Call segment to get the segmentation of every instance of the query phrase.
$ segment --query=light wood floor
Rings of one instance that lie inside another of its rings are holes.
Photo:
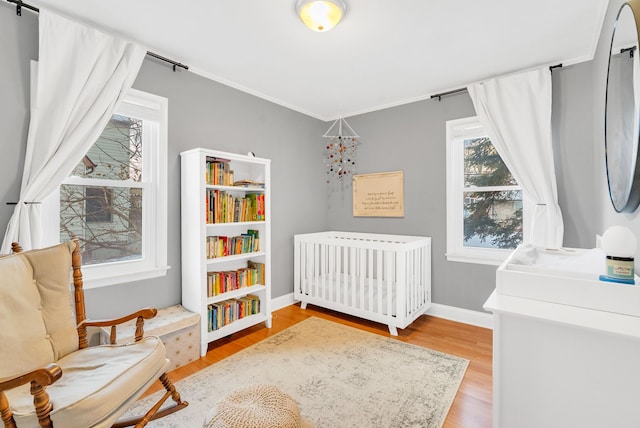
[[[492,330],[485,329],[429,316],[422,316],[404,330],[398,329],[399,336],[395,339],[436,350],[467,359],[471,362],[445,422],[444,428],[491,428],[492,414]],[[291,326],[311,316],[319,317],[364,330],[390,337],[386,325],[371,322],[309,305],[306,311],[294,304],[274,312],[272,328],[268,329],[261,324],[210,344],[206,356],[196,361],[169,373],[171,380],[175,382]],[[158,381],[149,392],[160,390],[161,386]]]

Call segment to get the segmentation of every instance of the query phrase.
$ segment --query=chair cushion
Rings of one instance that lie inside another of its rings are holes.
[[[71,254],[75,245],[72,241],[47,248],[29,251],[0,258],[0,345],[0,378],[16,375],[53,362],[78,349],[78,336],[75,323],[72,296],[70,292],[71,266]]]
[[[51,415],[54,427],[81,427],[110,426],[126,409],[132,396],[136,398],[144,392],[147,386],[162,374],[168,362],[165,357],[165,349],[160,339],[154,336],[149,336],[140,341],[124,345],[104,345],[86,348],[72,353],[57,361],[63,372],[62,377],[47,389],[53,408]],[[7,394],[18,427],[39,427],[33,404],[33,398],[29,392],[29,384],[23,387],[11,390]],[[106,421],[104,415],[111,415]]]

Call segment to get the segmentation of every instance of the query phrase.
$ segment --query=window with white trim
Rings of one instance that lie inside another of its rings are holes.
[[[47,243],[64,242],[74,235],[80,240],[83,276],[86,288],[90,288],[162,276],[167,272],[167,99],[140,91],[131,89],[97,140],[54,195],[45,202],[46,217],[51,223],[45,225]]]
[[[528,221],[528,206],[523,199],[523,192],[502,160],[477,117],[447,121],[447,260],[489,264],[500,264],[522,242]]]

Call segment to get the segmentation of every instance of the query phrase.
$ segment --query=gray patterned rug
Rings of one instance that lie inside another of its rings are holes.
[[[146,425],[151,428],[160,427],[191,428],[202,427],[205,417],[216,402],[232,391],[251,384],[264,383],[274,384],[296,400],[303,418],[315,427],[384,428],[419,427],[442,427],[468,364],[467,360],[318,318],[311,317],[176,383],[176,387],[184,399],[190,403],[186,409]],[[138,402],[132,411],[140,406],[149,407],[150,400],[157,399],[159,392]]]

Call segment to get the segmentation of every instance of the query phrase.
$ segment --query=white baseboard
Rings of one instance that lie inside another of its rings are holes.
[[[493,328],[493,315],[489,313],[475,311],[434,303],[433,303],[430,309],[425,312],[425,315],[428,315],[449,320],[481,327],[491,329]],[[273,311],[292,305],[297,302],[293,297],[293,292],[271,300],[272,310]]]
[[[426,311],[424,314],[436,317],[485,328],[489,329],[493,329],[493,315],[490,313],[476,311],[450,306],[434,303],[433,302],[431,308]]]
[[[294,304],[296,302],[293,297],[295,295],[292,293],[291,293],[275,298],[274,297],[271,301],[272,311],[275,311]]]

